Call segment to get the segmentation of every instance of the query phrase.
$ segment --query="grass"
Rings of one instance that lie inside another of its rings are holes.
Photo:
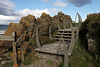
[[[100,67],[100,66],[99,62],[95,59],[92,59],[90,53],[87,51],[86,51],[84,47],[80,45],[75,45],[75,47],[74,47],[72,55],[69,57],[69,67]],[[62,62],[59,66],[59,67],[63,67],[63,63]]]
[[[33,63],[38,61],[39,59],[39,58],[35,56],[36,55],[31,52],[27,54],[25,58],[25,61],[23,63],[24,65],[28,65],[33,64]]]
[[[52,64],[52,61],[48,60],[49,61],[46,61],[49,65]]]
[[[91,58],[91,56],[88,51],[87,51],[80,45],[76,45],[70,58],[69,63],[69,67],[81,67],[79,66],[84,67],[100,67],[100,65],[96,60]]]

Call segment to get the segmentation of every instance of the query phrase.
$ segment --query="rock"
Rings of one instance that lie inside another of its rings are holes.
[[[2,55],[0,55],[0,60],[7,60],[8,58],[6,56]]]
[[[81,38],[81,41],[83,41],[83,44],[88,47],[89,47],[89,51],[93,54],[92,55],[96,57],[98,54],[99,59],[100,57],[100,47],[99,49],[100,45],[100,31],[99,33],[100,27],[100,13],[92,13],[94,14],[89,14],[87,15],[87,19],[83,22],[81,28],[80,27],[81,33],[80,37],[81,36],[83,36],[79,38]],[[88,37],[86,40],[86,35],[88,35]],[[88,44],[87,42],[88,40]],[[83,38],[85,39],[82,39]]]
[[[23,31],[22,33],[23,28],[24,28],[22,24],[16,23],[10,23],[8,28],[5,32],[4,35],[11,35],[13,33],[11,32],[16,32],[18,37],[22,35]]]
[[[69,15],[65,15],[61,12],[59,12],[58,15],[57,15],[53,17],[49,17],[51,16],[45,13],[41,13],[43,14],[40,16],[41,17],[36,19],[35,16],[29,15],[25,17],[22,17],[19,23],[10,23],[8,28],[5,32],[4,35],[11,35],[13,31],[14,32],[17,32],[17,40],[29,27],[33,24],[35,25],[29,30],[27,34],[25,34],[23,40],[25,41],[23,42],[28,42],[29,40],[30,38],[31,40],[32,35],[36,35],[36,27],[38,22],[39,24],[39,38],[41,45],[43,45],[49,41],[49,28],[51,23],[52,23],[52,28],[53,32],[52,33],[55,31],[57,31],[57,26],[58,18],[60,18],[60,25],[64,26],[63,25],[63,23],[62,23],[65,17],[67,18],[66,21],[69,19],[70,21],[71,19]],[[0,43],[0,48],[4,47],[2,48],[4,49],[0,49],[2,50],[1,53],[5,53],[3,52],[10,50],[8,49],[12,48],[12,42],[8,42],[5,41],[1,42]],[[36,41],[34,41],[35,46],[34,44],[35,47],[36,45]],[[52,21],[56,21],[54,22],[50,22]]]
[[[7,61],[3,61],[1,62],[1,66],[5,64],[13,62],[11,61],[13,60],[9,60]]]

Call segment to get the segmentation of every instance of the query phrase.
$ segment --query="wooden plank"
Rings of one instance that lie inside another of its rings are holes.
[[[68,52],[68,47],[65,43],[63,39],[63,43],[64,55],[64,67],[68,67],[69,63]]]
[[[15,39],[11,36],[0,35],[0,40],[10,41],[14,41]]]
[[[17,55],[16,44],[17,43],[13,42],[13,49],[14,59],[14,63],[16,66],[17,62]]]
[[[49,39],[52,40],[51,30],[52,26],[50,23],[49,32]]]
[[[54,35],[54,37],[61,37],[61,35]],[[73,36],[68,36],[64,35],[62,36],[68,38],[66,37],[71,37]]]
[[[57,30],[60,31],[71,31],[71,28],[66,28],[68,29],[63,30],[65,29]],[[76,29],[76,27],[73,27],[74,32]]]
[[[59,34],[73,34],[71,33],[56,33]]]
[[[36,39],[37,45],[40,49],[41,45],[39,39],[39,32],[38,34],[39,30],[39,24],[37,24],[36,36]]]
[[[55,39],[60,40],[61,38],[52,38]],[[65,40],[71,41],[71,39],[65,39],[63,38]]]

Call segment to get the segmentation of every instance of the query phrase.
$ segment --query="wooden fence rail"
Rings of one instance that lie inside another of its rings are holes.
[[[13,47],[14,61],[14,65],[18,65],[17,58],[17,53],[16,46],[21,45],[21,52],[19,53],[23,54],[21,56],[23,62],[24,60],[24,56],[23,49],[27,47],[28,49],[28,45],[33,38],[35,39],[36,39],[37,46],[40,48],[41,48],[41,45],[39,39],[39,23],[35,22],[37,23],[36,28],[36,34],[32,36],[32,38],[30,39],[28,44],[26,45],[24,46],[26,47],[22,47],[23,43],[23,38],[26,33],[32,28],[34,24],[31,25],[18,39],[19,40],[16,40],[16,36],[17,36],[15,32],[11,33],[13,34],[9,36],[0,35],[0,40],[11,41],[13,42]],[[76,29],[75,31],[73,29],[72,21],[70,21],[67,17],[67,20],[64,18],[63,24],[64,28],[65,31],[66,27],[67,25],[68,27],[68,24],[71,29],[72,35],[71,42],[68,50],[67,46],[68,47],[65,43],[63,39],[63,35],[61,36],[60,43],[62,41],[64,48],[64,53],[65,51],[64,58],[64,67],[68,67],[69,60],[68,55],[71,55],[73,48],[75,44],[75,40],[78,40],[79,33],[79,29],[81,25],[82,20],[80,15],[77,13],[76,17],[75,22]],[[49,35],[50,40],[52,40],[52,22],[57,22],[57,26],[58,30],[61,30],[60,24],[59,20],[61,19],[59,18],[58,17],[58,22],[56,21],[48,21],[50,22],[49,29],[48,33]],[[77,14],[79,19],[79,24],[78,25],[76,24]],[[77,36],[76,34],[76,38],[74,33],[75,32],[76,30]],[[39,22],[43,22],[45,21],[41,21]],[[59,47],[60,49],[60,45],[59,43]],[[63,32],[64,34],[64,30]]]

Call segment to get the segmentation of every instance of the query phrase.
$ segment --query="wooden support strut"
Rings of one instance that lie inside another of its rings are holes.
[[[58,25],[57,23],[58,27],[58,30],[62,29],[60,27],[59,19],[60,19],[58,16]]]
[[[52,26],[50,23],[49,32],[49,39],[52,40],[51,30]]]
[[[16,41],[16,33],[14,32],[13,31],[12,36],[15,40],[12,42],[13,46],[13,51],[14,63],[13,67],[18,67],[18,63],[17,54]]]
[[[66,29],[66,19],[64,17],[63,26],[64,24],[64,29]]]
[[[39,28],[39,24],[37,22],[37,26],[36,35],[36,40],[38,48],[42,47],[41,46],[39,40],[38,30]]]
[[[64,53],[65,51],[64,56],[64,67],[68,67],[69,66],[69,62],[68,53],[68,47],[65,43],[63,38],[62,42],[63,42]]]
[[[22,51],[21,54],[21,60],[23,64],[24,59],[25,61],[24,56],[23,49],[22,49],[23,47],[23,37],[22,35],[21,47],[21,51]]]
[[[71,21],[70,23],[72,34],[71,41],[68,52],[68,55],[71,55],[73,48],[75,44],[74,41],[75,41],[74,36],[75,36],[74,33],[73,27]]]

